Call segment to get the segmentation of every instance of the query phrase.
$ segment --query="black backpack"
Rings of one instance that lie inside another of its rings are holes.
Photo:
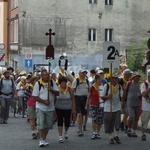
[[[121,100],[121,85],[119,83],[119,92],[120,102]],[[105,96],[108,95],[109,85],[108,83],[107,86]]]
[[[42,86],[44,89],[44,87],[41,83],[40,85],[40,81],[38,81],[39,87],[39,92],[41,89]],[[54,81],[50,80],[50,84],[53,88],[53,82]]]
[[[5,78],[1,78],[0,85],[0,95],[4,93],[1,92],[1,89],[3,85],[3,79]],[[12,89],[14,87],[14,83],[13,79],[10,78],[12,83]],[[12,93],[13,92],[9,93],[12,94]]]
[[[5,78],[1,78],[0,84],[1,88],[3,84],[3,79]],[[10,78],[12,83],[12,89],[14,87],[14,83],[13,79]]]
[[[81,84],[79,81],[79,78],[77,78],[76,81],[76,86],[75,91],[80,83]],[[88,90],[90,85],[88,79],[86,79],[86,82],[88,86]]]

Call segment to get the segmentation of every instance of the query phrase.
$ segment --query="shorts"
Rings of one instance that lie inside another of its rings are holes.
[[[27,115],[29,119],[35,119],[36,117],[36,108],[35,107],[27,106]]]
[[[11,107],[16,108],[17,101],[13,99],[11,101]]]
[[[103,123],[104,111],[103,113],[104,108],[100,108],[99,106],[94,105],[90,105],[90,107],[89,108],[92,119],[92,122],[98,124],[98,125],[102,125]]]
[[[44,111],[38,108],[36,109],[37,117],[37,128],[40,129],[46,129],[44,128],[49,129],[53,129],[53,113],[55,112],[51,111]]]
[[[141,120],[142,126],[146,131],[148,124],[148,123],[150,120],[150,111],[142,111]]]
[[[87,97],[88,96],[75,96],[75,102],[76,112],[77,114],[80,113],[83,115],[87,115],[87,110],[85,108]]]
[[[126,100],[124,103],[124,107],[121,109],[121,113],[124,114],[128,114],[127,104]]]
[[[105,133],[113,133],[114,132],[114,128],[117,130],[115,131],[119,131],[119,127],[121,118],[121,111],[119,110],[120,111],[109,113],[111,112],[104,112],[104,121]]]
[[[138,106],[127,106],[128,110],[129,118],[129,120],[138,120],[139,118],[140,111],[140,107]]]

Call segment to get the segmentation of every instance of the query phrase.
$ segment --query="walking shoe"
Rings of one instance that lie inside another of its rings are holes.
[[[78,134],[78,136],[81,136],[79,137],[83,136],[83,132],[81,131],[79,131]]]
[[[7,124],[8,124],[7,120],[6,120],[2,123]]]
[[[42,140],[40,140],[39,143],[39,147],[44,147],[44,143],[46,143]]]
[[[16,114],[14,114],[14,117],[17,118],[19,116]]]
[[[131,130],[128,130],[127,136],[128,135],[130,137],[132,137],[132,133]]]
[[[96,134],[92,134],[91,139],[96,139]]]
[[[49,144],[46,140],[42,140],[44,141],[44,146],[48,146]]]
[[[37,137],[36,133],[33,133],[32,135],[32,139],[37,139]]]
[[[27,116],[25,115],[23,115],[22,118],[27,118]]]
[[[112,138],[109,140],[109,144],[114,144],[114,140]]]
[[[85,124],[83,127],[83,131],[87,131],[86,128]]]
[[[73,121],[70,122],[70,127],[73,127],[74,125]]]
[[[146,135],[144,133],[141,138],[143,140],[141,141],[146,141]]]
[[[0,123],[3,124],[4,124],[4,121],[2,120],[0,120]]]
[[[136,132],[132,132],[132,137],[137,137],[137,136]]]
[[[101,139],[101,138],[100,134],[96,134],[96,139]]]
[[[40,134],[36,133],[36,139],[40,139],[39,135]]]
[[[128,129],[125,129],[125,133],[127,134],[128,133]]]
[[[66,133],[64,133],[64,138],[67,139],[68,139],[68,134]]]
[[[59,143],[63,143],[63,139],[60,137],[58,141]]]
[[[115,136],[114,139],[116,143],[121,144],[121,142],[118,136]]]

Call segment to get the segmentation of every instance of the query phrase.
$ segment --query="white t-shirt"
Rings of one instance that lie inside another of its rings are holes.
[[[18,83],[16,87],[17,92],[18,90],[17,95],[19,96],[23,96],[24,95],[24,91],[22,86]]]
[[[147,102],[145,98],[146,97],[142,97],[142,110],[149,111],[150,111],[150,102]],[[141,88],[141,93],[147,90],[146,87],[145,83],[142,83]],[[148,80],[145,81],[148,83],[148,88],[150,88],[150,82],[149,84]],[[150,98],[150,94],[149,92],[149,96]]]
[[[43,88],[43,86],[41,86],[40,92],[39,89],[39,84],[40,83],[36,82],[35,86],[34,86],[32,95],[35,96],[39,96],[41,99],[46,100],[48,99],[48,92],[47,88]],[[36,108],[38,108],[44,111],[54,111],[55,107],[54,109],[54,95],[50,92],[49,96],[50,102],[50,104],[48,106],[43,104],[44,103],[41,103],[37,101],[36,102]],[[53,80],[53,85],[52,89],[58,91],[58,88],[55,82]]]
[[[120,94],[119,93],[119,89],[114,95],[113,93],[112,100],[112,112],[117,112],[115,111],[121,110],[121,106],[120,95],[122,97],[123,93],[121,86],[120,88]],[[104,107],[104,112],[110,112],[110,99],[106,99],[108,100],[105,100]],[[106,95],[107,85],[108,84],[105,84],[103,89],[102,96],[105,96]],[[109,86],[108,94],[110,94],[110,88]]]
[[[77,81],[78,80],[74,80],[72,84],[72,88],[75,89],[75,95],[80,96],[87,95],[88,93],[88,89],[90,86],[90,82],[88,87],[88,85],[86,80],[85,79],[84,83],[79,83],[79,84],[76,89]],[[80,82],[80,81],[79,80],[79,82]]]

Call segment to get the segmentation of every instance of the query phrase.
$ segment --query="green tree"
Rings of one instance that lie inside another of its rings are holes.
[[[145,56],[145,54],[144,54],[146,50],[146,47],[147,43],[146,45],[147,40],[143,41],[140,45],[135,44],[137,43],[132,43],[130,48],[127,52],[127,64],[130,69],[134,71],[141,70],[142,66],[142,63]]]

